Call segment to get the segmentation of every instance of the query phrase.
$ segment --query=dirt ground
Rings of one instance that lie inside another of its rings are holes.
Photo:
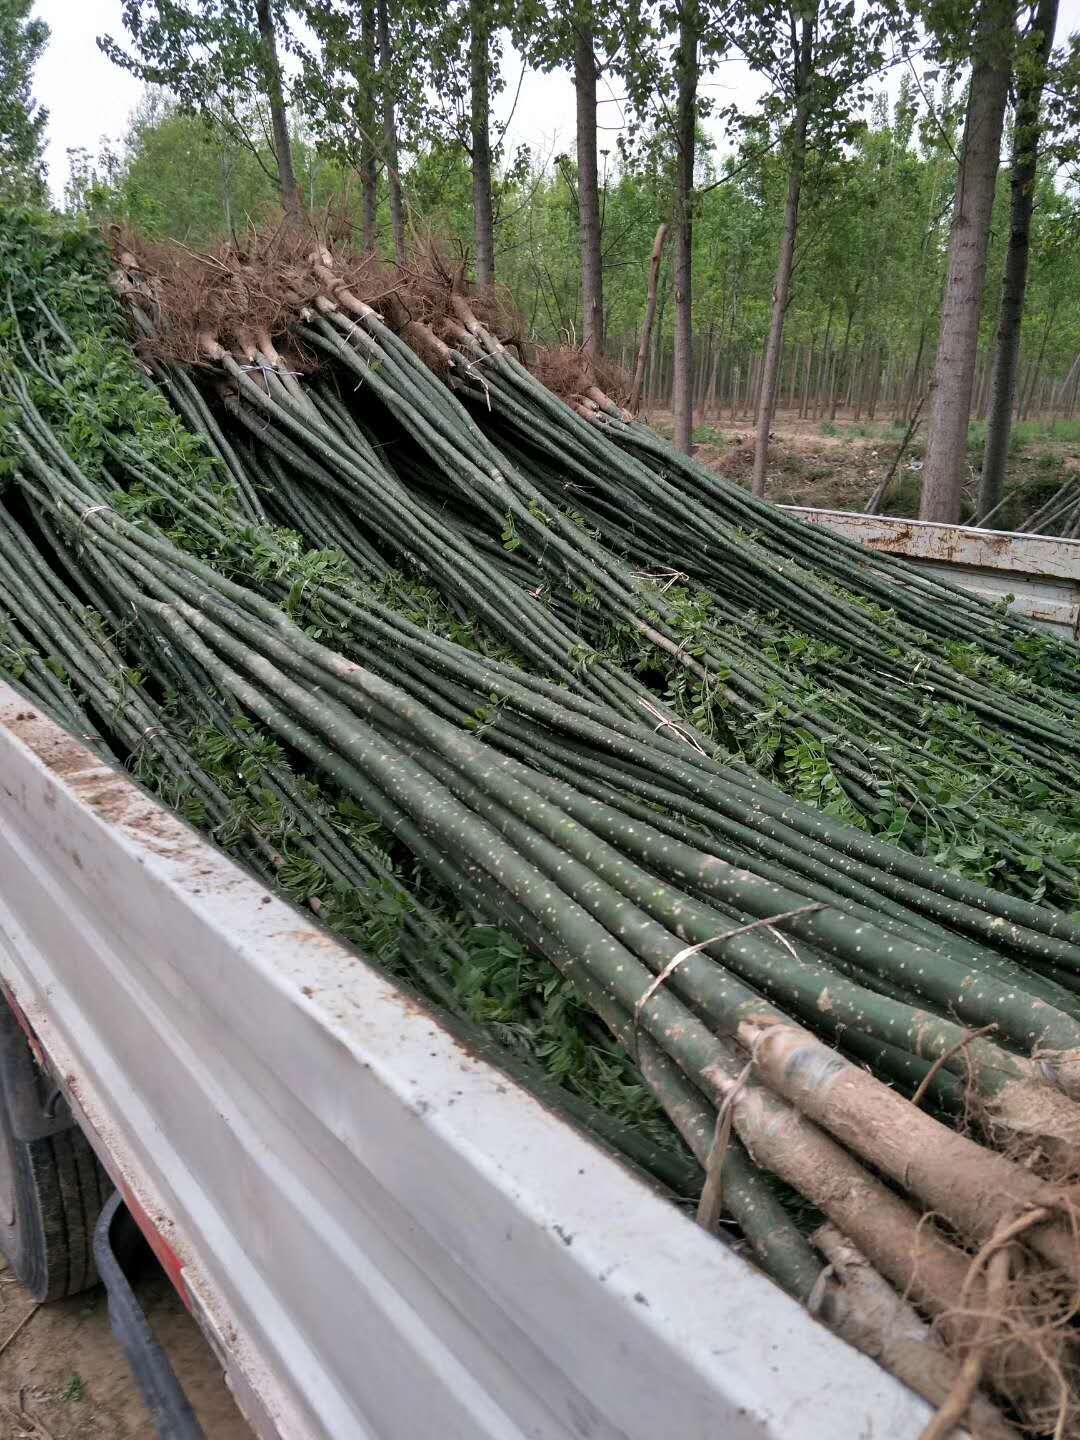
[[[906,427],[887,416],[857,422],[842,413],[835,419],[800,419],[795,413],[781,412],[773,422],[768,497],[778,503],[860,511],[892,465]],[[1051,425],[1032,422],[1018,425],[1008,464],[1006,491],[1016,490],[994,523],[1001,529],[1012,528],[1080,470],[1080,423],[1065,421]],[[754,430],[751,416],[701,418],[694,431],[696,459],[749,487],[754,449]],[[926,432],[918,428],[893,475],[883,513],[900,516],[917,515]],[[973,428],[969,460],[968,504],[973,506],[981,461],[981,426]],[[673,428],[670,413],[661,411],[647,417],[661,432],[671,435]]]
[[[12,1275],[5,1271],[0,1274],[0,1440],[153,1440],[155,1433],[124,1358],[110,1331],[104,1290],[100,1287],[83,1295],[36,1307]],[[236,1408],[212,1352],[165,1277],[159,1273],[137,1284],[139,1299],[194,1408],[209,1440],[252,1440],[252,1434]]]

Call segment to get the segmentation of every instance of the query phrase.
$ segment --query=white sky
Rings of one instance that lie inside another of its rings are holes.
[[[51,191],[60,198],[67,175],[67,149],[82,146],[95,153],[103,135],[117,142],[126,133],[128,118],[141,93],[141,83],[110,63],[95,45],[97,34],[110,33],[122,40],[121,0],[37,0],[33,12],[48,22],[53,36],[35,74],[34,93],[49,111],[47,158]],[[527,73],[506,138],[509,151],[518,143],[528,143],[541,158],[572,147],[574,136],[574,103],[571,82],[565,74],[542,75]],[[741,62],[726,62],[709,84],[709,92],[721,104],[737,99],[745,105],[758,93],[755,81]],[[603,127],[619,125],[620,106],[601,92],[599,147],[614,149],[615,132]],[[1061,0],[1058,39],[1080,28],[1080,0]],[[508,55],[504,65],[506,85],[500,105],[502,119],[510,108],[520,72],[520,62]]]

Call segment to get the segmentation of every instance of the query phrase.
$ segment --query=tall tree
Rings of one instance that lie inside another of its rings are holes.
[[[490,283],[495,275],[496,189],[495,170],[501,151],[502,135],[493,136],[492,101],[502,88],[500,30],[511,18],[512,8],[507,0],[458,0],[451,5],[442,0],[413,0],[428,37],[427,84],[435,99],[429,118],[432,136],[460,150],[469,158],[472,196],[472,237],[476,276],[481,283]]]
[[[360,135],[362,202],[362,234],[365,251],[375,251],[378,239],[378,167],[376,151],[376,124],[375,103],[377,56],[375,0],[360,0],[360,48],[359,82],[357,88],[357,122]]]
[[[678,32],[675,135],[676,168],[674,285],[675,323],[673,385],[674,436],[676,447],[688,454],[692,453],[693,411],[693,244],[694,170],[699,72],[700,12],[697,0],[681,0],[678,17]]]
[[[966,471],[968,429],[978,350],[979,330],[991,219],[1013,55],[1015,0],[980,0],[972,33],[972,67],[950,241],[948,266],[930,403],[930,433],[924,466],[919,516],[922,520],[955,523],[960,519],[962,492]]]
[[[977,509],[980,519],[996,511],[1002,496],[1016,394],[1021,331],[1027,282],[1041,131],[1041,101],[1058,13],[1058,0],[1037,0],[1031,19],[1030,31],[1018,53],[1018,80],[1012,151],[1009,241],[1006,256],[991,385],[991,394]]]
[[[513,40],[528,62],[546,71],[562,67],[572,72],[576,106],[576,197],[580,238],[580,268],[582,311],[582,347],[589,355],[601,355],[604,350],[605,315],[604,310],[602,212],[597,140],[598,88],[601,77],[623,68],[632,52],[640,24],[637,8],[614,0],[577,0],[569,7],[556,0],[526,0],[513,8],[511,30]]]
[[[361,181],[361,226],[365,248],[374,249],[378,238],[378,189],[380,172],[386,175],[394,253],[400,264],[405,259],[405,205],[399,157],[399,125],[420,145],[432,110],[424,85],[430,74],[425,61],[438,19],[423,0],[392,13],[386,0],[293,0],[317,43],[314,49],[298,45],[303,67],[299,96],[321,153],[352,167]]]
[[[720,22],[731,44],[741,52],[752,69],[770,85],[757,117],[744,117],[733,109],[727,113],[735,121],[760,125],[762,119],[775,131],[787,168],[787,186],[757,410],[753,479],[754,494],[765,494],[769,436],[775,412],[785,319],[791,300],[791,285],[796,256],[799,217],[810,145],[822,162],[838,152],[861,125],[860,112],[869,96],[868,81],[885,63],[885,46],[890,34],[902,45],[911,25],[898,0],[870,0],[856,13],[855,0],[740,0],[724,12]]]
[[[1,199],[41,202],[45,199],[44,133],[48,113],[32,98],[32,76],[34,68],[49,39],[49,28],[42,20],[29,18],[33,0],[0,0],[0,195]]]
[[[275,25],[271,10],[270,0],[256,0],[256,14],[260,44],[259,55],[263,80],[269,103],[274,153],[276,159],[283,204],[286,214],[296,222],[301,218],[302,208],[294,166],[281,70],[277,49]]]
[[[766,490],[769,440],[776,406],[785,319],[789,303],[801,198],[806,161],[807,132],[810,116],[814,50],[815,17],[805,15],[797,22],[792,12],[790,27],[793,62],[792,70],[795,110],[787,137],[788,178],[782,234],[772,295],[771,319],[764,354],[760,398],[758,405],[752,484],[753,494],[763,496]]]
[[[376,0],[380,100],[382,108],[384,159],[387,176],[392,233],[396,260],[400,265],[405,263],[405,211],[399,163],[397,120],[398,67],[392,50],[386,0]]]
[[[647,122],[645,154],[661,164],[667,196],[660,219],[671,216],[674,241],[674,351],[672,367],[672,396],[676,444],[688,454],[692,448],[693,408],[693,227],[698,198],[694,184],[698,145],[697,121],[710,107],[700,94],[701,76],[714,68],[725,44],[717,23],[718,8],[708,0],[675,0],[660,6],[650,22],[637,21],[621,72],[634,115]],[[630,157],[638,136],[635,124],[630,143],[622,142],[624,155]]]
[[[597,87],[598,75],[593,26],[587,12],[583,10],[574,20],[574,83],[576,102],[576,141],[581,240],[581,274],[583,330],[583,348],[589,355],[600,356],[604,349],[603,271],[601,215],[597,155]]]
[[[121,18],[134,54],[110,37],[99,37],[98,44],[113,62],[149,83],[170,89],[184,108],[226,121],[257,155],[260,149],[243,122],[242,113],[253,101],[264,100],[268,107],[277,179],[283,207],[290,218],[299,219],[302,209],[294,167],[284,83],[278,53],[280,20],[287,7],[273,7],[270,0],[123,0]]]
[[[492,53],[492,10],[488,0],[468,0],[468,32],[470,95],[470,135],[477,280],[482,284],[494,282],[495,272],[490,113]]]

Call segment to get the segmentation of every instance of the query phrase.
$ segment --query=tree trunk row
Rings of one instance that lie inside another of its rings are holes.
[[[932,381],[932,364],[925,335],[913,351],[894,351],[873,340],[845,348],[832,344],[795,342],[783,345],[775,415],[819,423],[871,420],[905,425]],[[761,396],[762,350],[732,345],[715,318],[700,327],[690,381],[696,421],[729,413],[756,420],[756,402]],[[666,276],[657,260],[651,262],[646,324],[639,336],[609,339],[608,354],[625,365],[643,407],[672,409],[675,368],[672,338],[660,339]],[[1063,374],[1047,369],[1044,340],[1053,331],[1044,324],[1032,339],[1037,348],[1019,363],[1012,420],[1071,416],[1077,407],[1070,402],[1074,388],[1080,390],[1080,358]],[[995,353],[989,349],[978,356],[973,389],[971,420],[984,416],[990,400]],[[746,376],[754,372],[748,411],[746,401]]]

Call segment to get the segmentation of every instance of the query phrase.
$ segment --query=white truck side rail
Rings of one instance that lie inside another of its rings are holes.
[[[902,558],[994,603],[1011,594],[1014,598],[1010,609],[1061,638],[1080,640],[1080,540],[937,523],[816,508],[780,507],[807,523],[823,527],[874,550]]]
[[[0,971],[101,1157],[162,1253],[258,1436],[302,1440],[735,1440],[915,1437],[927,1420],[926,1405],[866,1359],[841,1343],[761,1275],[502,1075],[459,1045],[420,1004],[225,858],[118,772],[0,684]]]

